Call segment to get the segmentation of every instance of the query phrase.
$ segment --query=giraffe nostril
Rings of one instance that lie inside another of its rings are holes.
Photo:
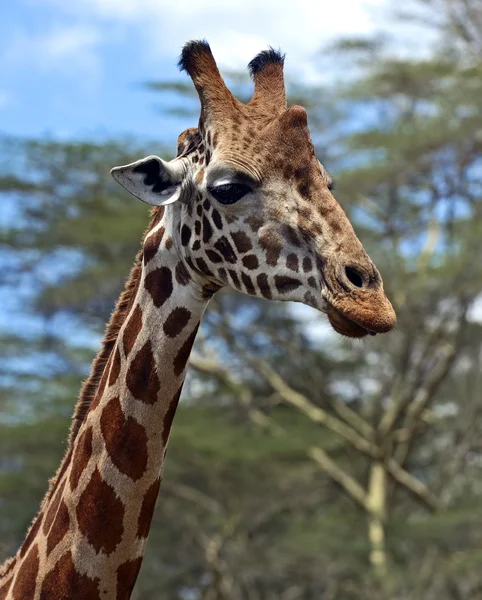
[[[347,278],[350,282],[353,285],[358,288],[362,288],[364,285],[364,280],[363,276],[359,273],[359,271],[352,267],[345,267],[345,273]]]

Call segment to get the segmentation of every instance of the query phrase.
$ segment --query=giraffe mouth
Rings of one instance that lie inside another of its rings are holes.
[[[340,334],[352,338],[362,338],[368,335],[374,336],[379,333],[385,333],[391,331],[396,324],[396,314],[381,285],[358,288],[347,293],[346,289],[340,285],[336,288],[337,279],[331,287],[326,279],[326,286],[322,293],[325,304],[324,310],[334,330]]]
[[[328,318],[334,330],[338,333],[347,337],[354,338],[362,338],[368,335],[376,336],[376,333],[370,331],[344,316],[334,309],[327,311]]]
[[[360,339],[368,335],[375,336],[377,333],[368,329],[345,316],[332,305],[328,303],[326,311],[330,323],[335,331],[340,334],[347,337]]]

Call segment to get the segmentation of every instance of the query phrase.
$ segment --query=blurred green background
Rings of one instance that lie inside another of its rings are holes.
[[[396,332],[357,343],[332,334],[324,316],[303,307],[259,300],[223,291],[212,301],[194,350],[190,372],[173,428],[165,476],[141,574],[133,596],[137,600],[476,600],[482,597],[482,5],[478,0],[413,1],[394,16],[396,23],[433,41],[420,56],[390,34],[341,39],[320,50],[317,60],[335,74],[326,81],[309,83],[288,76],[289,102],[306,105],[318,156],[335,178],[335,195],[348,213],[361,240],[379,268],[399,317]],[[153,143],[135,137],[31,138],[2,135],[0,141],[0,188],[2,208],[1,297],[3,306],[0,375],[0,562],[16,551],[65,450],[69,421],[80,385],[100,342],[103,328],[131,265],[148,219],[147,208],[126,195],[108,176],[110,167],[154,153],[172,159],[175,140],[161,136]],[[178,118],[194,123],[197,109],[191,86],[183,78],[148,82],[151,98],[168,98]],[[240,98],[248,98],[251,88],[246,76],[232,71],[227,79]]]

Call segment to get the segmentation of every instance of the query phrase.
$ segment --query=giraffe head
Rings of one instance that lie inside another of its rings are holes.
[[[330,177],[316,157],[308,128],[306,110],[300,106],[287,107],[283,76],[283,56],[272,49],[262,52],[251,61],[249,69],[255,85],[254,97],[245,105],[231,94],[220,75],[208,44],[202,41],[193,41],[184,47],[179,64],[192,78],[201,102],[200,126],[185,131],[179,136],[177,157],[168,163],[153,155],[129,165],[112,169],[113,177],[136,197],[154,206],[170,205],[163,213],[178,256],[183,278],[213,291],[227,285],[248,294],[266,298],[301,302],[325,312],[335,330],[349,338],[390,331],[397,320],[394,311],[384,292],[381,276],[357,237],[345,213],[330,192]],[[151,233],[145,240],[151,254],[153,242],[162,238]]]

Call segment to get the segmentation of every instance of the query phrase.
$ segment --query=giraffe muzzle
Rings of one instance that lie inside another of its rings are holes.
[[[348,337],[357,338],[389,332],[393,329],[396,323],[396,314],[390,302],[384,292],[381,278],[376,268],[368,270],[352,265],[345,265],[338,269],[336,275],[328,283],[328,291],[324,294],[327,305],[325,310],[332,326],[337,332]]]

